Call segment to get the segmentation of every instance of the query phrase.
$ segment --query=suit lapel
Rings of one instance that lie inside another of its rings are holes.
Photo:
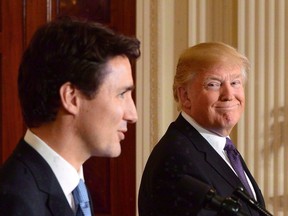
[[[241,161],[244,169],[253,186],[254,190],[255,191],[258,203],[260,203],[260,205],[265,207],[265,202],[261,191],[260,188],[259,188],[257,183],[252,175],[249,170],[245,162],[242,157],[241,155]]]
[[[50,197],[49,195],[48,205],[53,215],[54,216],[70,216],[74,215],[74,214],[70,206],[67,207],[67,205],[64,206],[63,204],[64,200],[59,199],[59,197],[54,197],[52,194]]]
[[[46,161],[30,146],[26,142],[22,140],[19,144],[16,150],[16,154],[19,160],[20,160],[28,166],[33,174],[36,183],[40,191],[47,195],[47,208],[56,216],[70,216],[74,215],[72,210],[57,179],[52,170]]]
[[[211,167],[213,169],[232,187],[236,185],[242,184],[236,175],[222,158],[213,148],[201,134],[188,122],[181,116],[183,115],[179,115],[179,116],[175,122],[176,126],[178,127],[180,131],[183,131],[183,134],[188,137],[188,138],[198,151],[202,154],[206,161]]]
[[[198,131],[188,122],[180,114],[175,123],[177,127],[180,131],[183,131],[183,135],[188,137],[188,138],[195,147],[204,157],[206,161],[211,167],[213,169],[232,187],[235,188],[235,185],[241,185],[244,187],[239,179],[227,164],[221,157]],[[260,190],[255,180],[246,165],[242,157],[241,158],[243,167],[251,182],[254,188],[257,198],[258,202],[263,206],[265,205],[264,199]]]

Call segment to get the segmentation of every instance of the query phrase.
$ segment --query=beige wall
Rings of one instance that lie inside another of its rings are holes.
[[[238,148],[243,155],[264,194],[268,210],[275,215],[288,215],[288,178],[284,178],[288,173],[288,98],[288,77],[286,60],[288,52],[288,35],[286,30],[288,26],[288,2],[284,0],[137,0],[137,34],[142,43],[142,56],[137,66],[137,78],[136,82],[137,104],[139,115],[139,120],[137,124],[137,187],[138,187],[145,163],[154,145],[164,133],[170,123],[178,115],[172,94],[172,85],[176,62],[181,51],[189,46],[206,41],[222,41],[235,47],[250,59],[253,68],[249,75],[246,90],[246,109],[243,117],[233,132],[233,139],[237,141]]]

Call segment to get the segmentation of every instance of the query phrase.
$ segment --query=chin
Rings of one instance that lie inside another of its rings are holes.
[[[115,158],[120,156],[121,152],[120,150],[120,152],[116,152],[110,155],[111,158]]]
[[[94,152],[93,156],[100,157],[114,158],[119,156],[121,153],[121,148],[119,144],[118,143],[119,147],[119,148],[103,149],[102,150],[98,149],[98,151]]]
[[[121,152],[121,147],[119,143],[116,145],[118,145],[117,148],[119,146],[119,148],[118,148],[111,149],[110,153],[110,157],[113,158],[120,156]]]

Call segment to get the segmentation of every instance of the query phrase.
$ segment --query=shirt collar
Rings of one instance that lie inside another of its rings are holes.
[[[193,118],[183,111],[182,110],[181,114],[185,120],[189,122],[207,141],[219,154],[222,154],[225,146],[226,141],[226,137],[223,137],[209,131],[199,125]]]
[[[80,178],[84,180],[83,169],[83,167],[80,168],[79,172],[69,163],[49,146],[42,140],[30,130],[28,129],[24,137],[24,140],[33,148],[44,158],[51,168],[55,175],[66,197],[67,196],[74,190],[74,188],[78,185]]]

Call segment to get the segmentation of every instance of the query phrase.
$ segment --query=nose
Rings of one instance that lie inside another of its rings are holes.
[[[135,105],[134,101],[131,98],[131,100],[127,107],[125,114],[125,120],[129,123],[136,123],[138,119],[137,111]]]
[[[220,90],[220,99],[223,101],[229,101],[233,99],[234,97],[234,95],[233,88],[229,82],[224,82],[221,87]]]

